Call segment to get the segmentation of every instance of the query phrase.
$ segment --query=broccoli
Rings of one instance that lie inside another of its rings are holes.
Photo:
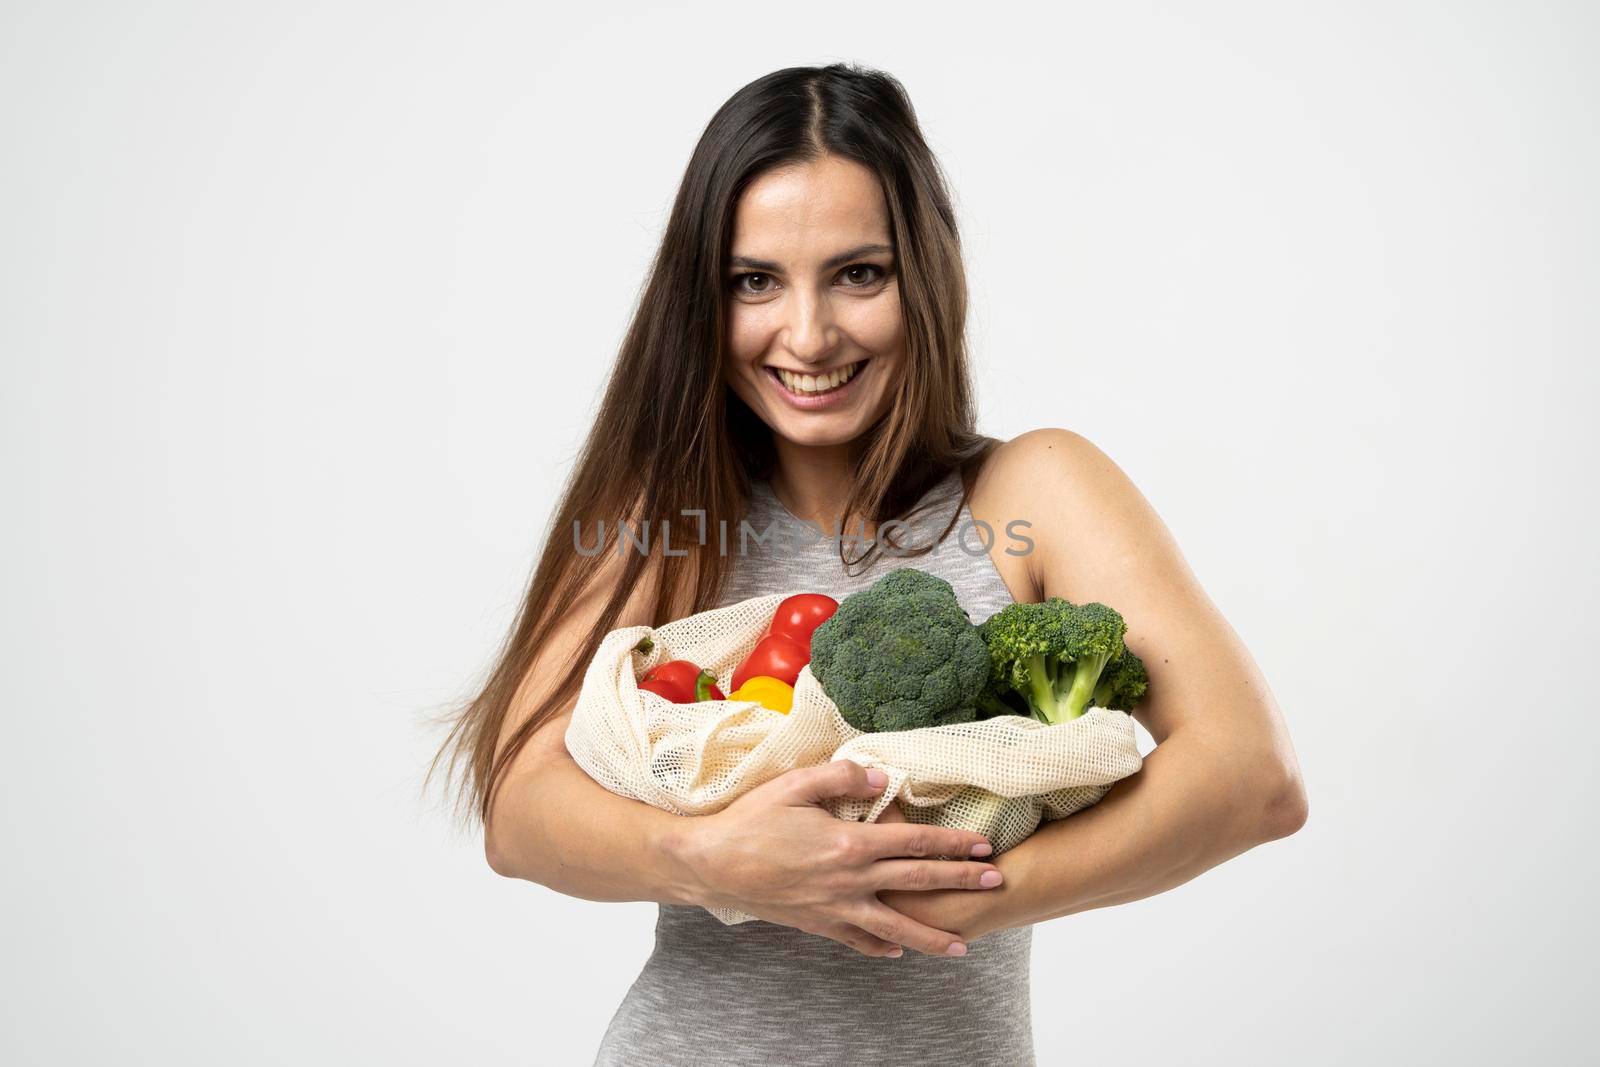
[[[991,662],[985,645],[948,582],[915,568],[903,567],[889,572],[871,586],[845,597],[834,614],[815,629],[811,644],[810,670],[846,721],[863,732],[895,731],[973,721],[976,717],[976,700],[988,677]]]
[[[1148,675],[1142,660],[1130,650],[1124,648],[1123,653],[1111,661],[1106,667],[1094,692],[1093,702],[1095,706],[1111,709],[1128,711],[1132,709],[1148,690]]]
[[[1148,681],[1142,661],[1124,646],[1126,623],[1117,611],[1101,603],[1075,605],[1058,596],[1039,603],[1016,603],[1006,606],[977,628],[990,654],[990,675],[977,703],[983,715],[1012,714],[1032,715],[1051,725],[1081,716],[1090,704],[1127,710],[1143,695]]]

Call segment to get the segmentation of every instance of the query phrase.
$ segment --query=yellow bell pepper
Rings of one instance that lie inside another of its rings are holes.
[[[742,686],[729,694],[728,699],[755,701],[770,709],[786,714],[792,709],[794,688],[779,679],[768,676],[754,676],[745,680]]]

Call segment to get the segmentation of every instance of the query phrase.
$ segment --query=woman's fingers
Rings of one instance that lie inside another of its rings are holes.
[[[842,797],[866,799],[880,795],[887,782],[887,776],[880,771],[872,770],[870,778],[868,769],[846,758],[840,758],[829,763],[788,771],[772,781],[781,783],[792,803],[812,805],[820,805],[827,800]],[[871,778],[878,779],[875,785]]]
[[[923,824],[905,822],[884,824],[878,823],[862,825],[866,854],[873,859],[893,857],[929,857],[944,856],[961,859],[991,855],[992,849],[984,835],[974,832]]]
[[[923,924],[879,901],[875,900],[865,905],[860,917],[853,919],[854,924],[876,939],[906,946],[929,955],[964,955],[967,948],[957,935]]]
[[[885,859],[871,864],[867,870],[873,892],[881,890],[978,889],[994,888],[1002,883],[1003,877],[999,869],[992,864],[973,861]]]

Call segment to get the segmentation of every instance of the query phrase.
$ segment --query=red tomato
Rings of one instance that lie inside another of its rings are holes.
[[[749,655],[735,671],[732,677],[733,689],[738,690],[748,678],[756,676],[770,676],[793,686],[801,670],[809,661],[809,649],[785,636],[770,634],[760,640]]]
[[[716,685],[714,676],[688,660],[673,660],[658,665],[650,670],[638,684],[639,688],[654,692],[676,703],[690,703],[700,701],[725,699],[724,695]]]
[[[803,593],[786,598],[776,608],[768,633],[787,637],[807,650],[808,658],[812,634],[819,625],[834,614],[838,607],[838,602],[825,594]]]

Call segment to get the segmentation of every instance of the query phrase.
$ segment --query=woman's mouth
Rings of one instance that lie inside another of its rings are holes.
[[[869,360],[860,360],[823,374],[800,374],[787,369],[768,366],[766,377],[773,383],[775,390],[793,406],[806,410],[814,410],[841,402],[848,394]]]

